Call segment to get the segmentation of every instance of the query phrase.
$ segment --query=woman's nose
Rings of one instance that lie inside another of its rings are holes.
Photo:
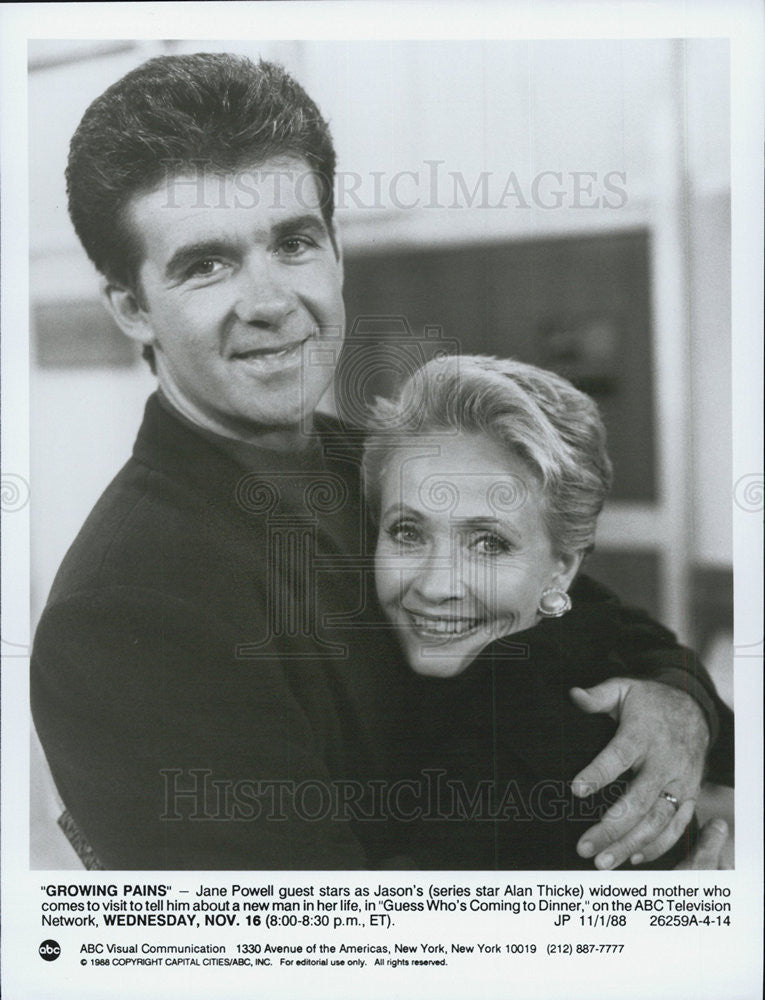
[[[278,264],[268,259],[251,260],[241,269],[238,278],[236,309],[237,316],[243,323],[266,327],[278,327],[285,317],[291,310],[292,299],[290,292],[278,270]]]
[[[465,596],[466,588],[462,570],[462,562],[458,551],[455,547],[444,545],[431,548],[414,570],[410,585],[415,590],[422,601],[432,604],[440,604],[451,599],[459,599]]]

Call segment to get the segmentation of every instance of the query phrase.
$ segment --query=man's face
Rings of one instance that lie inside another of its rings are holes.
[[[243,439],[307,424],[331,381],[343,334],[342,267],[332,236],[322,216],[318,188],[308,168],[301,160],[279,159],[233,175],[204,174],[175,177],[152,192],[135,197],[128,210],[128,221],[143,244],[144,257],[138,274],[141,293],[140,319],[131,335],[154,346],[159,382],[173,403],[190,419],[213,430]]]

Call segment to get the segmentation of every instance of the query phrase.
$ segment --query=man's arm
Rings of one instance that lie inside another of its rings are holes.
[[[717,782],[732,785],[732,714],[717,696],[712,680],[693,654],[678,644],[671,633],[639,611],[621,606],[612,593],[584,577],[574,592],[574,599],[599,602],[617,617],[616,652],[631,677],[615,678],[586,692],[579,689],[572,693],[575,701],[584,711],[609,713],[621,723],[612,741],[598,757],[577,776],[572,786],[576,795],[587,795],[601,788],[631,768],[635,774],[627,792],[579,842],[579,853],[586,857],[594,857],[597,868],[612,868],[631,858],[634,863],[657,856],[673,846],[689,821],[705,769],[705,761],[712,736],[718,736],[708,771]]]
[[[275,658],[246,662],[235,658],[239,637],[231,627],[213,618],[207,609],[151,592],[122,587],[95,594],[82,594],[47,609],[36,635],[32,669],[32,696],[35,721],[60,795],[104,868],[110,869],[342,869],[366,867],[366,857],[348,822],[314,800],[332,785],[312,727]],[[314,799],[296,800],[295,789],[312,782]]]

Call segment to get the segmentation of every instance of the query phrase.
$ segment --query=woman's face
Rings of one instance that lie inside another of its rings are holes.
[[[579,557],[557,555],[544,524],[540,486],[526,463],[492,440],[480,434],[443,435],[411,438],[394,452],[381,485],[381,521],[376,556],[376,582],[381,605],[398,632],[410,665],[417,673],[445,677],[459,674],[491,640],[533,626],[539,619],[537,608],[542,592],[551,585],[567,589],[579,565]]]

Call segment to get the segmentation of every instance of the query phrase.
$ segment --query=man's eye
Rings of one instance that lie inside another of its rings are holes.
[[[216,258],[205,258],[198,261],[191,266],[187,273],[187,278],[202,277],[208,277],[217,274],[224,266],[223,262]]]
[[[278,247],[278,252],[287,257],[293,257],[300,256],[308,250],[315,247],[317,243],[305,236],[291,236],[281,241]]]
[[[492,532],[485,532],[474,538],[471,543],[471,548],[479,554],[492,556],[508,554],[513,548],[508,541],[500,536]]]
[[[397,544],[401,546],[409,546],[416,545],[420,540],[420,533],[416,525],[411,522],[397,522],[386,530],[390,538]]]

